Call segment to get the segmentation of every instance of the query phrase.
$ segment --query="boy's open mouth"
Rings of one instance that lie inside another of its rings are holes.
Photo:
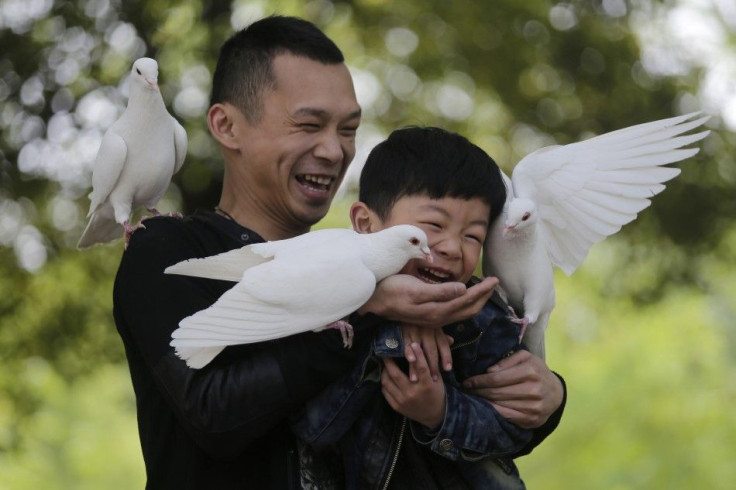
[[[420,279],[426,282],[434,284],[447,282],[452,280],[452,274],[443,271],[422,267],[417,269],[417,273]]]

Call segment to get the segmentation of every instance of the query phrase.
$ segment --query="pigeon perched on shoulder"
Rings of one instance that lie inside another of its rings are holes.
[[[276,339],[311,330],[317,331],[328,327],[341,328],[346,348],[351,344],[352,329],[344,323],[333,324],[355,311],[372,296],[377,282],[400,271],[410,259],[432,260],[425,233],[413,225],[399,225],[369,234],[362,234],[346,229],[329,229],[313,231],[293,238],[250,245],[207,258],[186,260],[167,268],[166,273],[233,281],[238,281],[234,287],[223,294],[213,305],[182,320],[172,335],[172,345],[191,368],[201,368],[207,364],[228,345],[253,343]]]
[[[89,196],[91,203],[88,215],[89,221],[77,245],[80,249],[111,241],[125,234],[126,246],[132,232],[143,225],[131,226],[130,219],[132,214],[140,205],[144,206],[155,215],[159,214],[155,207],[166,191],[172,177],[182,166],[186,153],[188,141],[184,128],[168,113],[158,86],[158,66],[156,61],[150,58],[139,58],[133,65],[131,72],[130,94],[127,106],[120,118],[108,129],[104,135],[94,163],[92,178],[92,191]]]
[[[544,333],[555,302],[553,266],[560,268],[570,276],[584,259],[592,245],[617,232],[625,224],[634,220],[639,212],[650,205],[650,198],[664,190],[663,183],[679,175],[680,169],[664,166],[691,157],[698,152],[698,148],[682,148],[706,137],[710,131],[682,135],[706,123],[708,117],[695,118],[699,113],[685,115],[633,126],[572,144],[543,148],[523,158],[514,169],[510,180],[504,175],[508,193],[503,213],[491,226],[484,250],[483,271],[485,275],[497,277],[511,307],[524,317],[515,320],[522,325],[525,344],[535,354],[544,357]]]

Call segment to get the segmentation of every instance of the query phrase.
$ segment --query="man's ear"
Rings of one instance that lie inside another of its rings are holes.
[[[381,221],[376,214],[365,203],[358,201],[353,203],[350,209],[350,217],[353,229],[359,233],[371,233],[379,230],[380,228]]]
[[[210,107],[207,116],[207,124],[212,135],[222,146],[231,150],[235,150],[239,147],[237,139],[236,125],[239,121],[237,117],[236,108],[230,104],[224,103],[216,103]]]

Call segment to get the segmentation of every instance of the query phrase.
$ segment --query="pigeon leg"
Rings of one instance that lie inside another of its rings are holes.
[[[127,249],[132,233],[141,228],[145,229],[147,227],[140,222],[136,225],[130,225],[130,221],[126,221],[123,223],[124,231],[125,245],[125,249]]]
[[[347,322],[343,320],[339,320],[337,321],[325,326],[324,328],[331,328],[339,330],[341,334],[343,340],[343,344],[345,348],[351,348],[352,346],[354,334],[353,327]]]
[[[146,208],[148,211],[152,213],[152,216],[142,218],[142,221],[151,217],[164,216],[172,217],[181,218],[183,217],[182,213],[180,213],[176,212],[163,214],[155,208]]]
[[[509,304],[508,309],[511,311],[513,315],[510,319],[512,322],[521,326],[519,337],[519,341],[520,343],[524,335],[529,324],[529,318],[525,316],[523,318],[519,318],[514,309]]]

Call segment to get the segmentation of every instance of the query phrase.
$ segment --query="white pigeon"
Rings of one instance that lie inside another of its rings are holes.
[[[425,233],[413,225],[398,225],[370,234],[362,234],[346,229],[329,229],[313,231],[293,238],[250,245],[207,258],[186,260],[167,268],[166,273],[218,279],[238,282],[234,287],[223,294],[212,306],[182,320],[172,335],[172,345],[192,369],[206,366],[227,345],[246,344],[281,338],[310,330],[318,331],[354,312],[371,297],[379,280],[398,273],[410,259],[432,260]]]
[[[544,358],[545,351],[544,334],[555,300],[553,265],[560,268],[570,276],[584,259],[592,245],[617,232],[625,224],[634,220],[639,212],[650,205],[650,198],[665,189],[663,183],[679,175],[680,169],[663,166],[691,157],[698,152],[698,148],[682,148],[706,137],[710,131],[681,135],[702,125],[709,117],[693,119],[698,113],[685,115],[633,126],[572,144],[543,148],[523,158],[514,169],[510,180],[504,174],[508,195],[502,215],[492,224],[484,250],[483,271],[486,276],[495,276],[513,309],[524,317],[515,319],[521,325],[525,343],[530,351]]]
[[[125,234],[126,246],[131,233],[143,224],[131,227],[130,216],[141,204],[155,215],[159,214],[155,207],[166,191],[172,177],[181,167],[184,161],[188,142],[185,130],[167,111],[158,86],[158,66],[156,61],[150,58],[140,58],[134,62],[131,72],[130,94],[127,106],[120,118],[105,132],[95,160],[92,178],[92,191],[89,196],[91,203],[88,215],[89,221],[76,247],[83,248],[111,241]]]

